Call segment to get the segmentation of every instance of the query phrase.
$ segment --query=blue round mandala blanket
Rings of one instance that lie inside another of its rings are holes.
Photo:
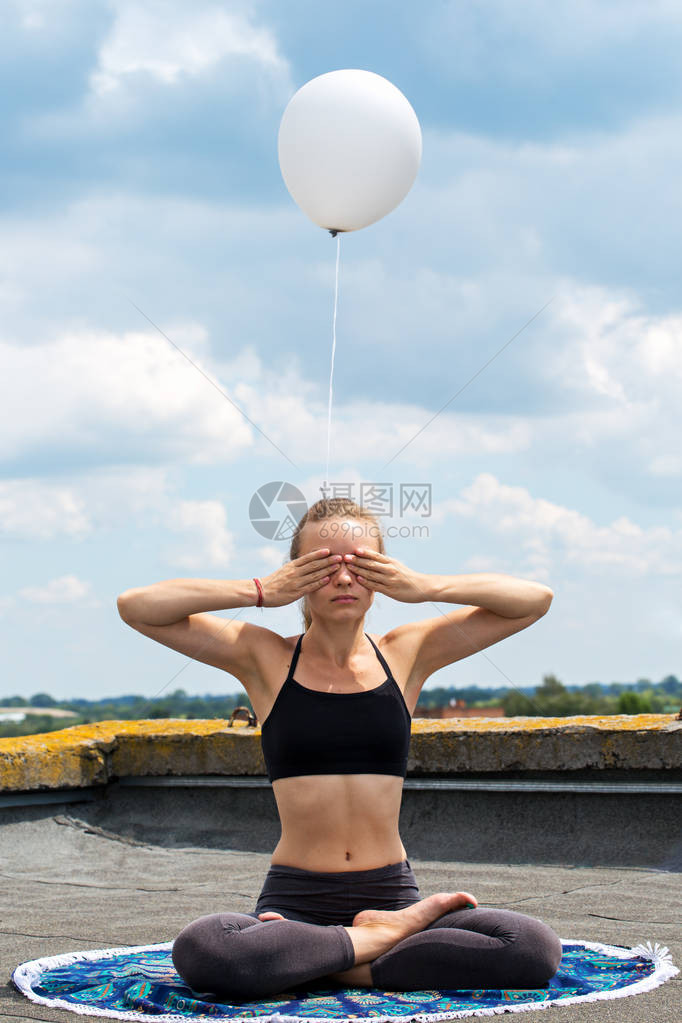
[[[171,943],[139,947],[89,951],[35,960],[17,967],[12,978],[17,988],[33,1001],[83,1014],[144,1021],[235,1020],[258,1018],[264,1023],[299,1023],[309,1020],[355,1023],[368,1016],[375,1023],[443,1020],[543,1008],[551,1005],[620,997],[650,990],[678,973],[667,948],[649,943],[629,948],[562,939],[563,954],[559,970],[546,988],[535,990],[429,990],[394,992],[373,988],[304,988],[289,990],[265,1000],[234,1003],[203,1000],[180,980],[171,962]]]

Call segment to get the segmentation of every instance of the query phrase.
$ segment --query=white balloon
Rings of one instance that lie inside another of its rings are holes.
[[[380,75],[365,70],[347,69],[325,73],[311,80],[299,89],[288,103],[281,120],[278,141],[279,162],[284,181],[293,199],[314,223],[333,232],[358,230],[379,220],[399,204],[414,183],[420,164],[422,149],[421,129],[415,111],[399,89]]]

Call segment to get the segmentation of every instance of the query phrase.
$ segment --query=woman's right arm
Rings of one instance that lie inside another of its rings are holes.
[[[223,618],[206,612],[257,605],[258,592],[254,580],[237,580],[181,579],[169,580],[125,591],[117,599],[120,617],[136,631],[187,656],[226,671],[239,679],[251,697],[249,686],[263,685],[264,669],[284,643],[280,635],[266,628],[246,622]],[[327,549],[320,549],[289,562],[262,580],[265,607],[283,606],[324,585],[338,566],[339,556],[332,556]]]
[[[258,595],[255,583],[250,580],[172,579],[125,591],[118,597],[117,607],[123,621],[138,632],[191,658],[221,669],[235,676],[246,686],[253,684],[262,674],[254,653],[260,641],[262,647],[265,632],[272,637],[271,631],[249,623],[224,618],[207,612],[256,605]]]
[[[189,615],[202,612],[252,606],[257,603],[258,593],[254,580],[235,580],[187,579],[179,578],[157,583],[144,587],[127,590],[118,597],[117,604],[119,612],[124,621],[131,619],[139,623],[162,626],[176,623]]]

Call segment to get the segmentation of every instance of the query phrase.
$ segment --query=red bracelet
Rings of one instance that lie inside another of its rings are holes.
[[[263,592],[260,580],[254,577],[253,581],[255,582],[258,592],[258,598],[256,606],[262,608],[263,606]]]

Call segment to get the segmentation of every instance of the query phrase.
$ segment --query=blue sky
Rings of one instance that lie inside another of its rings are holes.
[[[359,489],[362,482],[431,484],[432,515],[384,516],[383,523],[411,535],[387,537],[388,554],[421,571],[443,574],[496,571],[542,581],[556,592],[550,612],[532,628],[435,674],[427,684],[535,684],[550,670],[568,684],[680,674],[682,542],[681,477],[682,303],[679,284],[679,243],[682,220],[681,8],[673,2],[445,2],[432,4],[85,0],[7,0],[0,13],[3,138],[0,165],[0,422],[0,627],[5,656],[0,695],[102,696],[182,687],[189,692],[237,691],[236,680],[145,639],[119,621],[115,597],[128,588],[177,577],[248,578],[273,572],[287,555],[288,544],[259,536],[248,519],[250,497],[264,482],[288,480],[313,503],[324,477],[336,242],[299,211],[284,186],[277,160],[277,130],[287,102],[302,84],[325,71],[356,67],[382,74],[405,93],[421,121],[424,157],[415,184],[400,206],[373,226],[342,236],[330,479]],[[433,604],[405,605],[378,594],[366,626],[380,635],[400,622],[439,614]],[[301,631],[298,608],[239,613],[289,636]],[[389,460],[544,305],[545,309],[388,465]],[[288,457],[289,462],[218,392],[219,386]]]

